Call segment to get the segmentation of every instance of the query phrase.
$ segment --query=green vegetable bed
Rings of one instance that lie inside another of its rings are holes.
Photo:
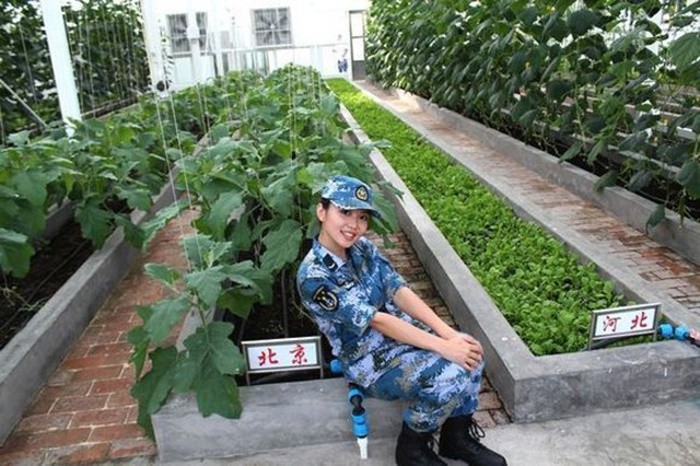
[[[326,81],[373,141],[387,140],[392,146],[381,151],[456,251],[488,292],[510,324],[535,355],[553,354],[578,351],[587,347],[590,310],[620,306],[628,304],[624,297],[615,293],[613,284],[598,277],[593,264],[581,265],[574,255],[537,225],[520,220],[506,204],[494,195],[447,155],[427,142],[416,132],[378,105],[347,81],[337,79]]]

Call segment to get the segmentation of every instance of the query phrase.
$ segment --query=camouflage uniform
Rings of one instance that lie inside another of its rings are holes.
[[[308,309],[333,348],[333,353],[341,362],[347,379],[365,388],[368,395],[383,399],[406,399],[414,401],[404,413],[404,419],[411,428],[418,432],[435,431],[449,416],[468,415],[476,411],[483,363],[470,372],[432,352],[398,342],[369,327],[375,312],[386,312],[430,332],[425,325],[413,319],[394,304],[393,297],[397,290],[407,284],[370,241],[362,236],[347,252],[348,261],[344,261],[330,252],[316,241],[302,263],[297,276],[297,284],[304,307]],[[342,208],[359,208],[349,206],[354,202],[341,198],[341,202],[331,201]]]

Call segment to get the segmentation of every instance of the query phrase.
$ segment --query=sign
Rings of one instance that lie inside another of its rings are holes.
[[[322,370],[321,342],[321,336],[248,341],[241,342],[246,361],[247,373],[260,373],[284,371],[317,369]]]
[[[658,321],[660,314],[659,310],[660,304],[657,303],[653,304],[645,304],[628,306],[592,311],[591,326],[589,340],[589,350],[593,341],[606,339],[628,337],[649,334],[655,334]]]

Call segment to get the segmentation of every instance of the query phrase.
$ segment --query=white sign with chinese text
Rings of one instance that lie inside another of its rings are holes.
[[[660,316],[659,310],[660,303],[628,306],[592,311],[592,317],[590,337],[589,341],[596,340],[651,334],[656,332],[657,322]]]
[[[248,341],[241,342],[246,360],[247,369],[248,373],[255,373],[310,369],[320,369],[322,365],[321,359],[320,336],[310,337],[264,340]]]

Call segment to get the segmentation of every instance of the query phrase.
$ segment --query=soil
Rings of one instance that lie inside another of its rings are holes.
[[[37,252],[32,258],[30,270],[26,277],[20,279],[0,274],[0,292],[3,296],[0,300],[0,349],[4,347],[26,324],[64,283],[70,278],[94,251],[92,244],[81,236],[79,223],[69,222],[53,239],[39,247]]]

